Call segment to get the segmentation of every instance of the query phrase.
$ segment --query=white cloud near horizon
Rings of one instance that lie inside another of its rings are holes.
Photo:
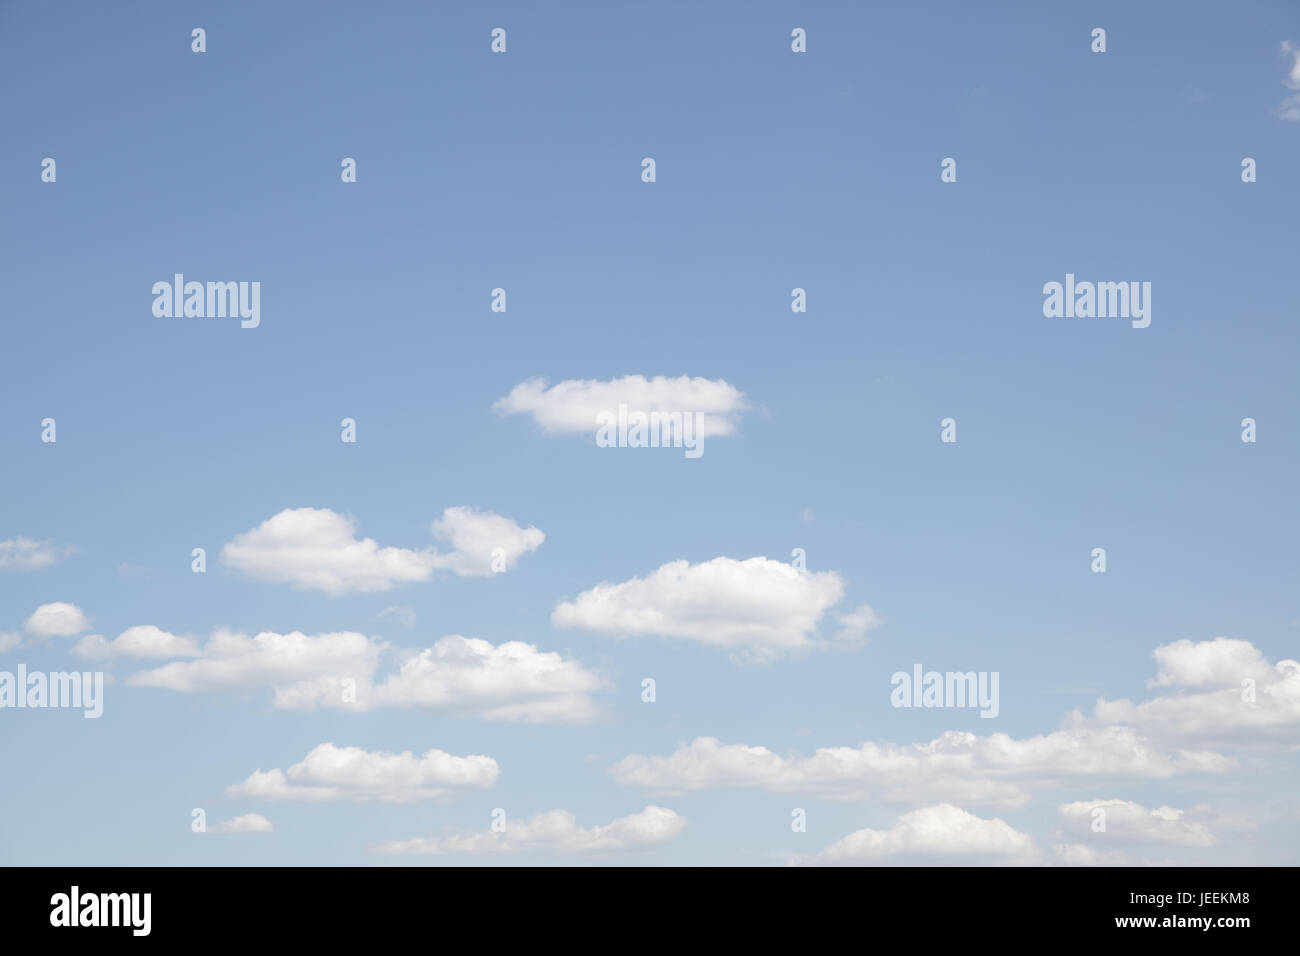
[[[1017,830],[999,818],[985,819],[947,803],[917,809],[901,815],[891,827],[881,830],[865,828],[839,839],[811,857],[795,858],[792,862],[805,865],[925,864],[930,865],[1025,865],[1039,862],[1040,853],[1029,835]]]
[[[272,823],[263,815],[256,813],[248,813],[236,817],[230,820],[218,823],[207,829],[207,833],[245,835],[271,833],[274,829]]]
[[[539,814],[529,820],[506,819],[504,831],[487,830],[380,843],[372,848],[373,852],[389,855],[463,855],[480,856],[529,851],[560,855],[580,855],[645,850],[661,847],[676,838],[686,826],[686,819],[670,809],[651,805],[638,812],[614,820],[607,824],[584,828],[579,826],[573,813],[557,810]]]
[[[608,771],[619,784],[658,793],[675,794],[712,789],[753,787],[769,791],[841,800],[875,799],[910,805],[949,802],[1008,808],[1024,806],[1034,791],[1087,786],[1128,779],[1160,780],[1187,773],[1221,774],[1233,765],[1227,758],[1211,752],[1161,752],[1127,727],[1069,729],[1031,738],[1016,739],[1001,733],[984,736],[950,730],[928,743],[905,745],[869,742],[857,747],[820,747],[811,757],[781,756],[765,747],[722,743],[715,738],[698,737],[667,756],[628,755]]]
[[[1201,848],[1213,846],[1217,841],[1202,822],[1194,819],[1184,810],[1166,806],[1150,809],[1132,801],[1116,799],[1071,802],[1058,807],[1058,839],[1092,847],[1098,850],[1116,850],[1132,844],[1160,844]],[[1104,830],[1094,830],[1098,810],[1103,811]]]
[[[374,802],[401,804],[423,801],[439,801],[470,790],[490,788],[496,781],[501,769],[495,760],[484,755],[454,756],[439,749],[430,749],[419,757],[407,750],[401,753],[370,752],[356,746],[340,747],[327,741],[313,748],[303,760],[285,770],[256,771],[242,782],[226,789],[227,796],[251,800],[320,802],[333,801]]]
[[[688,376],[647,378],[638,374],[608,380],[566,380],[549,387],[544,379],[536,378],[518,384],[505,396],[493,404],[493,410],[502,415],[529,414],[545,434],[596,434],[598,417],[603,413],[617,414],[619,404],[643,413],[698,412],[702,414],[700,438],[725,436],[733,433],[740,415],[748,406],[744,393],[725,381]]]

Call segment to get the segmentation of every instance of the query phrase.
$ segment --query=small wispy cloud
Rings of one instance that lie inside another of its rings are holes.
[[[16,571],[37,570],[51,565],[73,553],[74,548],[57,546],[48,541],[37,541],[19,536],[0,542],[0,571]]]
[[[1281,45],[1281,51],[1283,55],[1291,59],[1287,76],[1283,81],[1283,85],[1292,90],[1300,91],[1300,48],[1289,41],[1284,40]],[[1285,97],[1277,110],[1279,118],[1289,121],[1300,121],[1300,92]]]

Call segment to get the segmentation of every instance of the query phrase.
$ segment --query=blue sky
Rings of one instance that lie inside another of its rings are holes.
[[[1300,676],[1276,663],[1299,657],[1295,283],[1299,122],[1285,119],[1300,11],[1289,3],[886,5],[834,3],[373,5],[135,4],[127,8],[0,3],[0,192],[8,311],[0,362],[5,495],[0,500],[0,670],[104,670],[108,681],[100,720],[69,710],[0,710],[0,760],[7,769],[0,860],[22,864],[325,864],[939,862],[1296,863]],[[447,635],[532,645],[599,681],[584,720],[499,720],[446,707],[278,708],[269,673],[203,692],[127,683],[167,658],[82,657],[78,641],[148,625],[206,646],[214,632],[351,634],[388,645],[377,678]],[[610,448],[493,406],[528,380],[625,383],[628,376],[687,376],[744,393],[697,461],[671,449]],[[324,743],[376,752],[491,756],[500,776],[447,798],[258,800],[226,793],[258,770],[287,769]],[[300,587],[305,570],[223,562],[222,547],[287,510],[312,508],[354,518],[357,537],[403,551],[422,577],[378,591]],[[384,842],[487,832],[494,807],[521,821],[559,808],[589,831],[654,806],[686,820],[670,837],[593,852],[564,836],[465,852],[388,855]],[[843,598],[824,606],[790,583],[791,608],[765,604],[784,572],[764,562],[736,571],[715,604],[653,585],[575,628],[552,620],[556,606],[685,560],[692,575],[719,559],[787,562],[806,551],[804,582],[838,583]],[[543,531],[546,540],[499,575],[426,568],[432,522],[459,506]],[[1042,285],[1065,278],[1152,283],[1152,323],[1044,317]],[[260,281],[262,322],[154,316],[151,286],[180,272],[197,281]],[[1000,712],[891,707],[891,674],[924,668],[1000,673]],[[781,632],[789,647],[760,662],[698,634],[758,632],[777,609],[815,622]],[[830,778],[797,760],[866,744],[901,749],[903,765]],[[275,826],[264,834],[192,833],[193,807],[213,824],[258,812]],[[1072,804],[1123,800],[1107,833],[1073,830]],[[979,737],[951,765],[910,751],[953,730]],[[33,612],[58,602],[81,609],[84,629],[47,635]],[[737,750],[687,760],[699,737],[768,750],[749,771]],[[839,617],[868,604],[881,623],[856,640],[838,640]],[[1158,702],[1123,719],[1095,711],[1097,699]],[[674,623],[619,637],[647,607]],[[989,734],[1008,735],[1020,770],[999,762]],[[915,838],[928,820],[946,837],[944,853]],[[1260,686],[1254,710],[1232,696],[1247,677]],[[1164,772],[1180,754],[1199,754],[1199,771]],[[1128,744],[1151,761],[1109,767]],[[356,158],[357,183],[340,181],[342,158]],[[957,182],[940,182],[942,158],[956,158]],[[507,30],[507,52],[490,52],[492,28]],[[1107,30],[1107,52],[1090,52],[1092,28]],[[340,442],[341,419],[356,419],[357,442]],[[939,441],[944,417],[957,420],[957,442]],[[1242,158],[1257,161],[1258,182],[1241,182]],[[194,547],[207,550],[207,573],[191,573]],[[807,53],[791,52],[793,28],[807,30]],[[192,28],[206,29],[207,52],[191,52]],[[507,289],[507,312],[489,310],[495,287]],[[807,290],[807,312],[790,311],[794,287]],[[41,442],[42,419],[57,420],[57,442]]]

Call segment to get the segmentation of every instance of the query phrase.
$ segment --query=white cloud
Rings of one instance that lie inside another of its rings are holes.
[[[139,672],[126,679],[129,685],[162,688],[185,692],[201,692],[271,685],[275,691],[276,706],[293,710],[304,697],[315,698],[326,692],[339,699],[342,679],[366,680],[375,670],[385,645],[354,631],[308,635],[298,632],[283,634],[265,631],[252,637],[226,630],[217,630],[202,648],[198,658],[187,661],[174,661],[154,669]]]
[[[271,822],[263,815],[256,813],[248,813],[236,817],[228,821],[218,823],[208,829],[208,832],[218,834],[260,834],[273,832],[274,828]]]
[[[1223,773],[1232,763],[1216,753],[1160,752],[1127,727],[1072,729],[1020,740],[1001,733],[981,737],[967,732],[949,731],[929,743],[905,745],[866,743],[859,747],[820,748],[810,757],[783,757],[763,746],[723,745],[717,738],[699,737],[666,757],[631,754],[609,769],[619,784],[667,794],[718,788],[755,787],[774,792],[799,793],[826,799],[877,799],[904,804],[957,801],[984,806],[1016,807],[1025,804],[1033,790],[1097,784],[1124,779],[1165,779],[1181,773]]]
[[[68,602],[55,602],[42,605],[28,618],[25,624],[25,630],[30,634],[40,638],[64,636],[74,636],[89,630],[90,622],[80,608]]]
[[[892,827],[883,830],[867,829],[859,830],[831,844],[815,856],[796,861],[809,864],[846,865],[881,863],[898,864],[910,863],[984,865],[1026,865],[1037,861],[1039,854],[1030,836],[1015,829],[1001,819],[984,819],[950,804],[942,804],[918,809],[901,815]]]
[[[586,722],[596,717],[597,707],[588,695],[604,685],[602,678],[579,663],[517,640],[494,646],[488,641],[453,635],[442,638],[430,648],[405,657],[398,671],[358,698],[362,707],[410,707],[439,709],[494,720],[537,722]]]
[[[1269,663],[1253,644],[1246,640],[1218,637],[1212,640],[1194,642],[1185,639],[1157,647],[1152,654],[1158,665],[1157,677],[1147,680],[1148,687],[1180,686],[1190,688],[1220,688],[1228,686],[1238,686],[1243,678],[1266,680],[1271,670]]]
[[[238,535],[222,548],[221,561],[259,580],[287,583],[295,587],[317,589],[333,595],[348,593],[386,591],[400,584],[431,579],[435,563],[432,550],[418,551],[393,547],[380,547],[372,538],[357,539],[355,520],[324,508],[285,509],[251,530]]]
[[[507,517],[462,506],[449,508],[432,525],[433,534],[450,542],[453,550],[443,553],[432,547],[419,550],[380,546],[373,538],[358,539],[356,520],[327,509],[305,508],[283,510],[252,530],[239,534],[222,548],[222,562],[257,579],[290,584],[299,588],[321,590],[331,595],[387,591],[403,584],[430,580],[437,569],[447,569],[465,577],[493,575],[494,551],[499,548],[501,570],[512,569],[522,554],[538,549],[545,534],[535,527],[523,528]]]
[[[545,534],[536,527],[523,528],[509,518],[490,512],[480,512],[470,507],[448,507],[440,519],[434,522],[431,530],[435,536],[450,543],[453,549],[450,553],[437,553],[434,559],[436,567],[448,569],[462,576],[488,576],[498,572],[493,560],[499,557],[497,567],[504,572],[513,569],[521,555],[536,550],[544,542]]]
[[[1127,699],[1113,700],[1099,699],[1094,709],[1093,723],[1130,726],[1155,739],[1192,746],[1229,744],[1250,749],[1270,748],[1295,749],[1300,745],[1300,662],[1288,659],[1271,664],[1249,641],[1221,637],[1201,642],[1182,640],[1158,647],[1153,654],[1158,664],[1158,675],[1148,683],[1152,687],[1173,688],[1173,692],[1135,704]],[[1088,723],[1078,711],[1072,716],[1076,724]]]
[[[1131,801],[1109,799],[1105,800],[1079,801],[1060,805],[1058,809],[1058,837],[1063,840],[1084,841],[1083,845],[1095,845],[1099,849],[1117,849],[1127,844],[1164,844],[1188,847],[1208,847],[1216,844],[1216,839],[1201,822],[1191,819],[1183,810],[1165,806],[1150,809]],[[1104,830],[1093,830],[1097,820],[1104,822]]]
[[[70,554],[73,549],[57,547],[48,541],[36,541],[19,536],[15,538],[0,541],[0,570],[33,570],[43,568],[53,564]]]
[[[1300,90],[1300,48],[1288,41],[1282,41],[1281,48],[1283,55],[1291,57],[1291,63],[1287,77],[1283,82],[1288,88]]]
[[[224,630],[215,633],[192,660],[172,662],[128,677],[129,685],[166,688],[184,692],[202,692],[262,686],[273,687],[275,707],[288,710],[334,708],[360,712],[377,708],[416,708],[443,711],[455,716],[508,721],[579,723],[594,719],[598,708],[588,694],[604,686],[604,679],[578,662],[520,641],[497,644],[451,634],[424,650],[406,652],[393,673],[378,677],[381,658],[390,648],[385,642],[354,632],[312,635],[266,632],[250,637]],[[345,697],[345,688],[356,692]]]
[[[859,644],[864,641],[867,633],[880,627],[883,621],[870,605],[862,604],[849,613],[844,614],[839,617],[841,628],[836,635],[836,640],[852,644]]]
[[[316,746],[302,761],[284,770],[256,771],[243,782],[226,788],[230,797],[269,801],[340,801],[400,803],[445,799],[468,790],[494,786],[500,771],[496,760],[480,755],[458,757],[433,748],[418,757],[411,753],[368,752],[358,747],[340,747],[328,742]]]
[[[0,632],[0,653],[5,653],[15,649],[22,644],[23,638],[21,634],[14,632]]]
[[[558,809],[540,814],[528,821],[507,819],[504,831],[481,831],[382,843],[374,848],[375,852],[384,854],[463,855],[489,855],[526,851],[535,851],[562,855],[592,854],[650,849],[663,846],[678,836],[686,825],[686,819],[671,810],[656,806],[648,806],[641,811],[591,828],[579,827],[572,813]]]
[[[73,653],[88,659],[103,659],[117,657],[145,659],[152,658],[196,657],[200,654],[198,642],[194,637],[174,635],[152,625],[142,625],[129,628],[111,641],[98,634],[84,636],[72,649]]]
[[[1127,854],[1122,851],[1079,844],[1055,844],[1053,850],[1059,863],[1066,866],[1133,866]]]
[[[1281,48],[1283,55],[1291,59],[1287,76],[1283,81],[1283,85],[1292,90],[1300,90],[1300,49],[1288,41],[1282,41]],[[1281,119],[1291,121],[1300,121],[1300,93],[1285,97],[1278,109],[1278,114]]]
[[[642,375],[630,375],[608,381],[588,380],[566,380],[548,388],[544,379],[533,379],[519,384],[507,395],[494,403],[493,409],[503,415],[523,413],[530,415],[547,434],[595,434],[600,413],[617,414],[620,403],[638,412],[702,412],[701,438],[729,435],[733,432],[740,413],[748,407],[743,393],[725,381],[685,376],[674,378],[659,376],[649,379]]]
[[[603,582],[569,602],[559,602],[552,615],[553,625],[620,636],[655,635],[696,640],[763,660],[814,645],[814,631],[827,609],[841,600],[845,587],[838,573],[804,571],[785,563],[761,557],[742,560],[720,557],[693,566],[683,559],[665,564],[645,577],[614,584]]]

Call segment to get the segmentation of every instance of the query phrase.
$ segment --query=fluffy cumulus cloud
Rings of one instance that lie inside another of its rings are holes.
[[[523,528],[511,519],[491,512],[481,512],[469,507],[448,507],[440,519],[434,522],[431,530],[436,537],[449,543],[453,550],[434,554],[435,567],[448,569],[462,576],[485,576],[513,569],[522,555],[538,549],[545,539],[544,533],[536,527]]]
[[[20,571],[41,569],[57,562],[71,553],[72,548],[60,548],[47,541],[36,541],[19,536],[15,538],[0,541],[0,571]]]
[[[435,565],[433,552],[379,546],[372,538],[358,539],[355,520],[327,509],[301,508],[283,510],[249,531],[239,534],[224,546],[221,553],[222,562],[256,579],[289,584],[303,589],[318,589],[330,594],[387,591],[401,584],[429,580]]]
[[[421,550],[380,546],[373,538],[358,538],[356,520],[328,509],[304,508],[282,510],[255,528],[236,536],[221,549],[223,563],[256,579],[289,584],[299,588],[320,590],[332,595],[387,591],[404,584],[429,580],[437,569],[446,569],[465,576],[484,576],[513,568],[521,555],[539,548],[545,536],[537,527],[523,528],[507,517],[466,507],[448,508],[432,527],[433,534],[451,544],[450,552],[431,547]]]
[[[841,838],[814,856],[796,862],[825,865],[900,864],[954,865],[1025,865],[1038,861],[1039,853],[1029,835],[1019,831],[1000,819],[984,819],[950,804],[941,804],[904,813],[889,829],[862,829]]]
[[[88,635],[71,648],[76,655],[89,659],[105,659],[119,657],[143,659],[194,657],[200,654],[198,640],[188,636],[178,636],[151,625],[142,625],[128,628],[112,641],[100,634]]]
[[[1066,846],[1088,846],[1100,852],[1113,851],[1130,844],[1160,844],[1187,847],[1211,847],[1217,842],[1203,822],[1183,810],[1166,806],[1150,809],[1134,802],[1116,799],[1071,802],[1058,807],[1058,838],[1066,842]]]
[[[207,832],[217,834],[230,834],[243,835],[272,833],[274,828],[270,820],[258,813],[248,813],[236,817],[230,820],[218,823],[209,828]]]
[[[1142,702],[1099,699],[1089,721],[1076,711],[1074,722],[1130,726],[1155,739],[1190,746],[1235,746],[1252,749],[1296,749],[1300,744],[1300,662],[1288,658],[1271,664],[1249,641],[1220,637],[1205,642],[1182,640],[1156,648],[1157,675],[1148,684],[1169,691]]]
[[[14,632],[0,632],[0,653],[5,653],[15,649],[22,644],[23,638],[21,634]]]
[[[37,638],[76,636],[90,629],[90,622],[80,608],[73,604],[65,602],[56,602],[42,605],[27,619],[24,626],[27,633]]]
[[[694,565],[685,560],[669,562],[646,576],[619,583],[603,582],[556,607],[551,618],[556,627],[578,629],[617,636],[654,635],[695,640],[763,660],[814,645],[815,632],[825,612],[844,597],[844,583],[836,572],[812,572],[760,556],[744,560],[721,557]]]
[[[127,677],[127,684],[186,692],[203,692],[270,686],[276,707],[287,710],[342,709],[357,712],[386,707],[430,709],[458,716],[507,721],[581,723],[592,720],[599,710],[589,694],[605,685],[603,678],[578,663],[520,641],[499,644],[453,635],[440,639],[430,648],[402,653],[395,671],[380,675],[381,660],[392,650],[385,642],[354,632],[317,634],[263,632],[252,637],[225,630],[216,632],[191,659],[174,661]]]
[[[1017,807],[1026,803],[1034,791],[1072,786],[1092,786],[1123,779],[1163,779],[1186,773],[1223,773],[1233,764],[1215,752],[1163,752],[1126,727],[1071,729],[1019,740],[1005,734],[979,735],[951,730],[928,743],[905,745],[867,743],[859,747],[820,748],[811,757],[781,756],[765,747],[722,743],[715,738],[699,737],[667,756],[628,755],[609,770],[618,783],[654,792],[673,793],[723,788],[753,787],[771,791],[799,793],[826,799],[877,799],[904,804],[958,801],[971,805]]]
[[[652,849],[667,844],[679,835],[686,825],[686,820],[672,810],[656,806],[648,806],[640,812],[616,819],[607,824],[584,828],[579,826],[573,813],[555,810],[537,815],[530,820],[507,820],[504,830],[453,834],[382,843],[374,847],[375,852],[386,854],[419,855],[491,855],[527,851],[561,855],[596,854]]]
[[[408,750],[401,753],[369,752],[357,747],[339,747],[331,743],[321,743],[301,761],[284,770],[256,771],[241,783],[228,787],[226,793],[232,797],[265,801],[338,801],[404,803],[432,800],[444,800],[459,793],[493,786],[500,772],[497,762],[490,757],[479,755],[460,757],[433,748],[418,757]]]
[[[608,381],[588,380],[566,380],[549,387],[543,379],[533,379],[519,384],[506,396],[494,403],[493,407],[500,415],[529,414],[546,434],[595,434],[599,415],[617,414],[620,405],[625,405],[630,412],[653,413],[702,413],[700,437],[726,436],[733,432],[740,414],[748,407],[744,394],[726,381],[684,376],[673,378],[658,376],[648,379],[642,375],[630,375]]]
[[[589,695],[605,685],[601,676],[553,652],[543,652],[531,644],[515,641],[494,646],[488,641],[453,635],[440,639],[432,647],[404,657],[397,671],[358,697],[361,707],[400,707],[429,708],[479,716],[484,719],[535,722],[588,722],[596,716],[598,709]]]

